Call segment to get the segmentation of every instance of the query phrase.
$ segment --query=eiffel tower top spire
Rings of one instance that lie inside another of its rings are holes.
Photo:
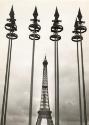
[[[48,63],[45,55],[45,58],[43,62],[43,65],[46,66],[48,65]]]
[[[40,106],[40,110],[49,110],[50,109],[49,105],[49,101],[48,88],[48,82],[47,69],[48,61],[47,63],[46,55],[45,58],[43,62],[43,75],[42,88],[41,99]]]

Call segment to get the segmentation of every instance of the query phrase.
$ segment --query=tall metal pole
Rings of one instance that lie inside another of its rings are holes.
[[[30,91],[30,97],[29,110],[29,125],[32,125],[32,111],[33,97],[33,85],[34,71],[34,61],[35,47],[35,40],[39,40],[40,38],[40,36],[36,33],[39,32],[41,28],[39,24],[38,26],[38,23],[36,23],[40,21],[37,19],[38,14],[36,6],[33,14],[34,19],[31,19],[32,22],[33,20],[33,24],[31,24],[29,25],[29,29],[32,33],[33,31],[33,34],[30,34],[29,37],[32,41],[33,39],[33,43],[32,56],[32,63],[31,74],[31,78]]]
[[[82,77],[83,91],[83,95],[84,109],[84,117],[85,125],[87,125],[87,117],[86,104],[86,95],[85,84],[84,71],[84,66],[83,57],[83,53],[82,40],[83,40],[82,38],[80,43],[81,53],[81,63],[82,73]],[[78,25],[77,30],[81,37],[82,33],[86,32],[87,29],[84,25],[83,27],[83,23],[85,23],[86,22],[82,21],[82,15],[80,9],[79,7],[78,16],[77,14],[78,20]]]
[[[55,125],[59,125],[59,69],[58,54],[58,42],[61,38],[61,36],[57,34],[63,30],[63,28],[60,24],[59,26],[59,22],[61,22],[59,19],[58,21],[59,15],[57,7],[54,15],[55,19],[52,21],[54,22],[52,27],[51,28],[51,32],[52,32],[55,34],[50,36],[50,40],[54,41],[54,52],[55,62],[54,60],[55,64]]]
[[[79,41],[80,43],[82,39],[83,39],[81,35],[79,35],[77,30],[78,26],[78,22],[76,17],[75,25],[74,26],[75,28],[73,32],[74,33],[76,34],[72,37],[72,41],[76,42],[77,44],[77,59],[78,73],[78,81],[79,95],[79,105],[80,119],[80,125],[84,124],[83,123],[82,116],[82,108],[81,95],[81,89],[80,76],[80,67],[79,63],[80,65],[79,60]]]
[[[4,117],[5,121],[4,119],[4,125],[6,125],[6,119],[7,109],[8,97],[9,87],[9,83],[10,71],[11,58],[12,45],[12,41],[13,40],[9,41],[10,48],[9,51],[10,51],[9,55],[10,53],[8,63],[9,63],[8,66],[8,70],[7,81],[7,85],[6,98],[6,104],[4,105],[6,105]]]
[[[82,76],[83,88],[83,94],[84,106],[84,115],[85,125],[87,125],[87,118],[86,105],[86,95],[85,91],[86,93],[85,86],[85,81],[84,74],[84,70],[83,57],[83,53],[82,42],[82,40],[80,44],[81,46],[81,58],[82,70]]]
[[[34,60],[35,46],[35,40],[33,40],[33,45],[32,58],[32,64],[31,75],[31,79],[30,92],[30,100],[29,113],[29,125],[31,125],[32,121],[32,109],[33,95],[33,84],[34,70]]]
[[[56,42],[57,44],[57,86],[56,84],[57,89],[56,87],[57,95],[56,97],[58,97],[56,100],[57,100],[57,110],[59,111],[59,66],[58,53],[58,41]],[[57,119],[59,119],[59,113],[57,113]],[[59,124],[59,123],[60,122],[56,123]]]
[[[9,60],[9,50],[10,50],[10,44],[8,44],[8,53],[7,53],[7,65],[6,64],[5,85],[4,85],[3,103],[2,103],[2,112],[1,112],[1,125],[3,125],[4,124],[4,112],[5,112],[5,104],[6,104],[6,91],[7,91],[7,74],[8,74],[8,60]],[[10,41],[10,40],[9,40]],[[9,43],[10,43],[10,42]]]
[[[54,60],[55,66],[55,122],[57,125],[57,121],[56,118],[57,120],[56,116],[58,116],[57,113],[57,100],[58,102],[57,97],[57,90],[56,92],[57,88],[57,58],[56,54],[57,56],[56,46],[56,42],[54,42],[55,46],[54,44],[55,48],[55,62]],[[58,96],[59,98],[59,95]],[[59,113],[58,112],[58,114],[59,114]]]
[[[3,99],[2,105],[1,120],[1,125],[6,125],[6,121],[7,107],[8,99],[9,85],[10,71],[11,58],[12,44],[12,40],[17,39],[18,36],[16,36],[18,35],[13,32],[16,31],[17,31],[17,27],[15,23],[16,19],[14,19],[14,16],[13,5],[11,9],[9,16],[10,14],[10,19],[8,19],[6,20],[10,22],[6,24],[5,27],[6,31],[7,30],[11,32],[6,35],[6,36],[9,40],[8,48],[7,59],[6,69],[5,80],[4,90]]]
[[[81,91],[80,78],[80,72],[79,59],[79,51],[78,46],[79,48],[78,43],[77,41],[77,59],[78,71],[78,80],[79,92],[79,103],[80,115],[80,125],[82,125],[82,120],[83,122],[82,117],[82,108],[81,95]]]
[[[79,65],[79,61],[78,46],[78,42],[80,42],[81,56],[81,62],[82,76],[83,91],[83,95],[84,109],[84,121],[85,125],[87,125],[87,120],[86,105],[86,101],[85,86],[84,71],[83,56],[83,52],[82,43],[83,37],[80,35],[85,32],[86,32],[87,28],[81,24],[86,23],[80,19],[82,19],[82,15],[80,9],[80,7],[78,13],[77,18],[75,24],[75,30],[72,32],[76,34],[76,35],[72,37],[72,41],[77,42],[77,54],[78,68],[78,73],[79,87],[79,94],[80,108],[80,124],[82,125],[84,123],[81,123],[82,121],[82,108],[81,104],[82,106],[81,101],[81,95],[80,80],[80,76]]]

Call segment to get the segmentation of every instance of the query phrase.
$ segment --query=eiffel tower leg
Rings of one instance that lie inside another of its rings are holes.
[[[48,119],[47,120],[47,125],[53,125],[53,123],[52,118]]]
[[[41,121],[42,119],[38,117],[36,124],[37,125],[41,125]]]

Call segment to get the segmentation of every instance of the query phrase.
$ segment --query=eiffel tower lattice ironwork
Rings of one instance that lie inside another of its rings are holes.
[[[51,115],[52,111],[50,111],[49,100],[48,89],[48,85],[47,70],[47,65],[48,63],[46,59],[46,55],[45,58],[43,62],[43,75],[42,88],[41,97],[40,108],[38,112],[38,116],[37,120],[36,125],[41,125],[41,123],[42,119],[46,119],[47,121],[47,125],[53,125],[52,115],[51,117]]]

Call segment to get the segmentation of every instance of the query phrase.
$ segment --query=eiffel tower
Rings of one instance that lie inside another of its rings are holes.
[[[41,97],[40,108],[38,112],[38,116],[37,120],[36,125],[41,125],[41,123],[42,119],[46,119],[47,121],[47,125],[53,125],[52,115],[51,117],[52,110],[51,112],[50,110],[49,101],[48,88],[48,84],[47,71],[47,67],[48,63],[46,59],[46,55],[45,58],[43,62],[43,75],[42,88]]]

